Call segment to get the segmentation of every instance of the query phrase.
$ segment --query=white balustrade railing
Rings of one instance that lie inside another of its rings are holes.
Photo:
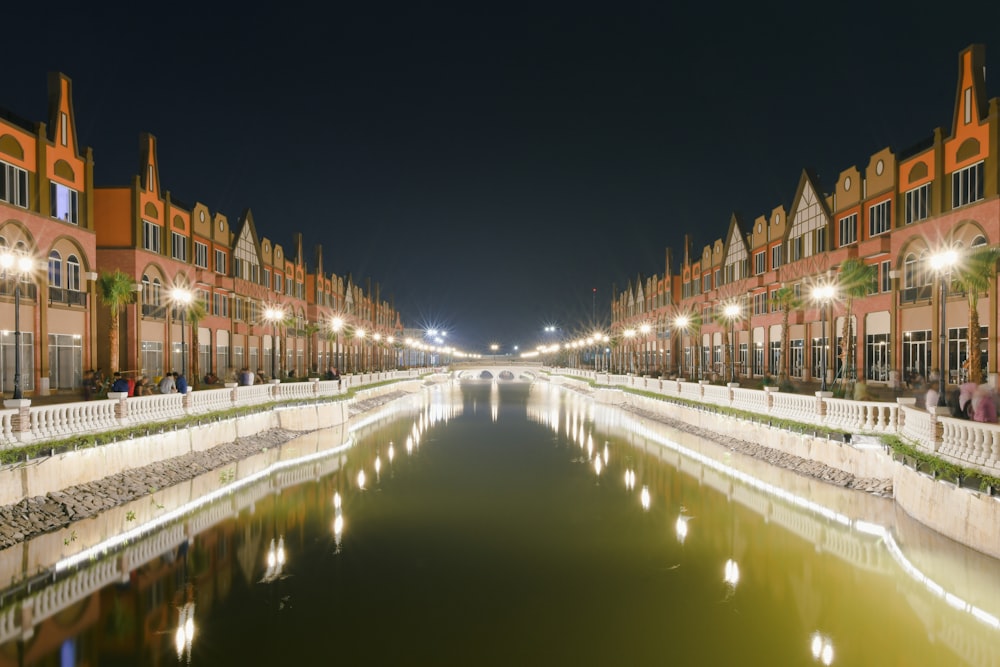
[[[853,433],[889,434],[902,436],[923,451],[934,453],[961,465],[971,466],[993,475],[1000,475],[1000,425],[947,417],[916,408],[912,398],[901,398],[894,402],[845,400],[833,398],[823,394],[807,395],[783,393],[771,387],[760,390],[707,384],[694,381],[662,380],[625,375],[598,374],[595,381],[599,384],[640,389],[699,403],[726,406],[736,409]],[[587,371],[553,368],[550,373],[586,377]]]
[[[19,401],[0,411],[0,448],[15,446],[22,443],[52,440],[89,433],[112,430],[130,425],[153,424],[190,415],[222,411],[237,406],[249,406],[268,402],[325,396],[329,397],[344,393],[352,380],[355,387],[389,380],[419,377],[423,370],[414,369],[406,371],[390,371],[345,377],[349,382],[327,381],[313,381],[226,387],[193,392],[131,397],[115,395],[108,399],[32,406],[30,400]]]
[[[730,388],[727,386],[711,385],[703,385],[703,400],[708,403],[715,405],[730,407],[732,402]]]
[[[775,392],[771,392],[772,405],[770,414],[777,418],[816,424],[818,420],[817,405],[817,398],[813,396]]]
[[[215,411],[219,411],[227,409],[232,406],[232,390],[228,388],[214,389],[194,392],[190,392],[188,409],[190,413],[197,414]]]
[[[166,420],[184,416],[183,402],[184,396],[178,393],[127,398],[127,420],[133,424],[142,424]],[[111,402],[115,399],[107,399]]]

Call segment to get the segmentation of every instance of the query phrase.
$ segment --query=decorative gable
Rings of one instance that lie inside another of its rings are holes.
[[[788,236],[788,261],[793,262],[826,250],[826,235],[830,220],[830,216],[816,189],[814,182],[808,173],[803,172],[797,192],[791,208]]]

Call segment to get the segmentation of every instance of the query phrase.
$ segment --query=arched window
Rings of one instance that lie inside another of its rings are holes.
[[[981,235],[977,235],[973,240],[970,246],[974,248],[976,247],[983,246],[987,245],[987,239]]]
[[[80,291],[81,285],[81,266],[79,260],[76,256],[71,254],[66,261],[66,288],[73,291]]]
[[[152,284],[152,304],[156,306],[161,306],[161,284],[159,278],[154,278]]]
[[[153,297],[151,287],[151,282],[147,274],[143,274],[142,279],[142,301],[144,305],[152,305],[152,299]]]
[[[917,287],[920,283],[920,276],[916,256],[912,253],[908,253],[904,260],[904,289],[911,289]]]
[[[916,284],[921,285],[933,285],[934,273],[930,266],[930,254],[925,250],[920,253],[919,263],[920,281]]]
[[[61,288],[62,286],[62,260],[60,254],[54,250],[50,252],[48,260],[48,281],[50,287]]]

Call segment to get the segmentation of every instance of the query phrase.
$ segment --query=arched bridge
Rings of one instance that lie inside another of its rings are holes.
[[[461,380],[474,380],[508,382],[532,382],[540,376],[542,364],[521,362],[514,360],[508,362],[498,359],[484,360],[478,362],[469,362],[453,363],[450,368],[453,378]]]

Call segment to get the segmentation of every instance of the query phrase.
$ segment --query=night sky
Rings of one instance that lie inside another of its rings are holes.
[[[613,284],[620,290],[636,276],[663,272],[666,247],[681,261],[684,233],[692,233],[695,253],[724,234],[734,210],[748,223],[777,205],[789,206],[802,169],[808,166],[828,188],[839,173],[888,145],[899,151],[928,137],[935,126],[950,127],[959,51],[973,41],[987,44],[988,96],[1000,95],[990,76],[1000,70],[1000,11],[979,2],[969,19],[950,18],[947,4],[932,15],[907,2],[892,12],[870,4],[749,4],[741,15],[715,2],[680,10],[677,3],[461,3],[317,3],[310,9],[287,2],[264,14],[245,3],[228,15],[217,10],[187,11],[174,4],[132,4],[116,15],[86,3],[64,12],[4,8],[5,50],[10,57],[0,85],[0,106],[31,120],[47,119],[46,72],[56,70],[72,77],[79,143],[94,148],[96,185],[124,185],[137,173],[139,133],[156,135],[162,183],[181,202],[202,201],[234,222],[246,207],[252,209],[259,233],[291,250],[292,233],[302,231],[310,266],[315,244],[324,246],[325,270],[379,283],[410,326],[445,328],[462,349],[534,347],[547,324],[559,325],[567,336],[609,321]],[[24,30],[10,28],[23,11]]]

